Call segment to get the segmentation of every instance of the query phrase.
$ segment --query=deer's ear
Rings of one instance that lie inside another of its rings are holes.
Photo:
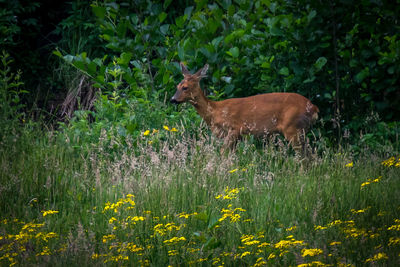
[[[186,67],[183,62],[180,62],[180,65],[182,73],[184,76],[189,75],[190,75],[190,73]]]
[[[207,77],[207,74],[206,76],[209,66],[208,64],[205,64],[204,67],[197,71],[195,75],[199,78]]]

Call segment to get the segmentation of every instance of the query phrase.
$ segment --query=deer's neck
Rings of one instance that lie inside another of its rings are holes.
[[[215,107],[214,102],[206,97],[203,92],[201,88],[199,87],[200,94],[199,92],[198,96],[194,99],[196,100],[191,101],[191,104],[194,106],[198,113],[210,127],[211,124],[213,119],[213,111]]]

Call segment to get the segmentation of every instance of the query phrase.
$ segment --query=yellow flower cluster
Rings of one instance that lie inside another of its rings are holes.
[[[105,243],[106,243],[111,240],[113,240],[117,237],[113,234],[109,234],[111,235],[104,235],[102,239],[102,242]]]
[[[165,235],[168,232],[174,231],[178,231],[186,225],[179,225],[179,226],[172,222],[173,223],[162,224],[158,224],[154,226],[153,231],[154,229],[154,234],[157,234],[161,236]]]
[[[357,210],[353,209],[350,210],[351,213],[355,214],[364,213],[371,208],[370,206],[364,209]]]
[[[42,211],[43,217],[46,217],[48,215],[56,214],[60,212],[56,210],[48,210],[46,211]]]
[[[184,212],[182,212],[177,215],[178,217],[179,218],[183,218],[187,219],[191,216],[195,216],[199,214],[196,212],[188,214]]]
[[[241,242],[246,246],[250,246],[255,245],[260,243],[260,241],[255,239],[257,238],[253,235],[242,235],[241,238]]]
[[[181,241],[186,241],[186,238],[182,236],[183,237],[172,237],[171,239],[165,240],[163,242],[164,244],[168,244],[170,245],[175,244]]]
[[[104,260],[104,263],[113,262],[128,261],[129,259],[129,257],[125,255],[121,255],[113,256],[112,255],[108,257]]]
[[[48,239],[52,238],[56,238],[59,236],[55,233],[53,232],[43,233],[45,232],[40,232],[35,235],[36,240],[37,239],[40,239],[46,242],[48,241]]]
[[[388,226],[388,230],[400,231],[400,221],[399,219],[395,219],[395,223],[397,223],[393,225],[389,227]]]
[[[169,250],[168,252],[168,256],[174,256],[178,254],[178,251],[174,249],[175,250]]]
[[[313,261],[313,262],[301,264],[297,265],[297,267],[323,267],[330,266],[332,265],[321,263],[323,262],[317,261]]]
[[[378,253],[376,254],[372,257],[365,260],[365,263],[372,262],[380,261],[383,260],[387,260],[388,258],[388,256],[384,253]]]
[[[50,249],[46,246],[44,247],[43,247],[41,252],[37,253],[36,256],[40,256],[51,255]]]
[[[136,222],[143,221],[145,221],[145,217],[141,216],[128,216],[125,220],[125,221],[129,221],[133,223],[134,224],[136,224]]]
[[[377,183],[380,182],[381,178],[382,180],[382,176],[377,177],[379,178],[373,179],[369,179],[365,182],[361,184],[361,188],[365,188],[364,187],[373,183]]]
[[[170,129],[168,126],[165,125],[163,126],[164,130],[172,132],[176,132],[179,131],[175,128]]]
[[[17,260],[17,257],[22,255],[26,259],[26,253],[29,249],[37,252],[33,254],[36,257],[52,255],[52,251],[50,249],[48,245],[49,240],[59,237],[57,233],[43,231],[44,223],[40,223],[32,222],[25,223],[16,219],[9,221],[5,219],[0,222],[5,225],[13,223],[13,227],[16,227],[18,229],[16,234],[7,234],[3,236],[0,235],[0,265],[3,265],[4,261],[2,260],[6,260],[9,262],[9,266],[20,264]]]
[[[400,156],[397,157],[397,161],[395,156],[392,157],[386,160],[381,162],[382,165],[386,167],[391,167],[393,166],[398,168],[399,166],[400,168]]]
[[[400,237],[390,237],[389,239],[388,246],[391,246],[400,245]]]
[[[295,231],[297,228],[297,226],[293,226],[286,229],[287,232]]]
[[[151,130],[153,131],[147,130],[142,133],[143,136],[147,136],[151,134],[150,133],[154,135],[155,134],[159,132],[159,130],[155,129]]]
[[[291,247],[297,246],[301,246],[305,245],[304,241],[294,239],[292,235],[289,235],[286,240],[282,240],[275,244],[274,245],[275,248],[280,249],[287,249]]]
[[[115,212],[113,213],[118,213],[120,207],[121,208],[124,204],[128,204],[131,205],[126,208],[127,209],[131,209],[135,207],[135,203],[133,199],[135,195],[129,194],[125,197],[127,198],[122,198],[117,201],[116,203],[112,203],[108,202],[106,203],[104,209],[103,208],[103,213],[109,210],[113,210]]]
[[[256,263],[252,266],[255,267],[266,266],[267,264],[267,262],[263,259],[265,258],[260,257],[258,259],[257,257]]]
[[[237,208],[233,209],[232,206],[232,204],[229,204],[227,209],[224,208],[221,210],[222,216],[219,220],[219,222],[221,222],[228,218],[230,218],[231,223],[232,222],[236,222],[240,221],[241,215],[238,213],[234,213],[238,211],[240,212],[244,212],[247,211],[241,208]]]
[[[306,248],[301,251],[302,253],[302,257],[310,256],[311,257],[324,253],[323,252],[322,250],[317,248],[311,249],[306,249]]]
[[[345,166],[349,168],[352,168],[354,165],[354,163],[352,162],[348,163],[345,165]]]
[[[229,200],[236,199],[241,189],[242,188],[234,188],[230,189],[229,187],[226,187],[223,194],[220,194],[215,197],[217,199],[222,199]]]
[[[328,228],[329,227],[324,226],[316,225],[318,226],[314,226],[314,230],[324,230]]]
[[[131,242],[129,242],[126,247],[129,251],[135,253],[139,253],[140,256],[141,254],[141,252],[145,251],[143,250],[145,249]]]

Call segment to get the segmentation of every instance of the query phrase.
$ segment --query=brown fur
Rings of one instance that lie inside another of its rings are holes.
[[[221,101],[212,101],[205,96],[199,84],[201,78],[205,76],[208,66],[206,65],[193,75],[189,73],[185,66],[181,63],[182,72],[185,78],[178,84],[176,94],[171,98],[171,102],[175,103],[190,102],[196,109],[199,114],[209,126],[214,134],[220,138],[224,138],[224,142],[226,146],[232,146],[240,136],[250,134],[259,137],[274,133],[281,133],[291,144],[297,150],[304,148],[304,135],[309,129],[312,124],[317,120],[319,111],[318,107],[314,105],[305,97],[295,93],[271,93],[263,94],[242,98],[234,98]]]

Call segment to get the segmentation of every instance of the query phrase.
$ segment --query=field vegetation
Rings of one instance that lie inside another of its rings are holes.
[[[72,2],[51,8],[43,1],[32,1],[28,4],[7,3],[0,21],[2,52],[0,58],[0,265],[5,266],[100,266],[400,266],[400,184],[399,99],[398,90],[400,67],[399,6],[382,1],[332,2],[328,8],[317,1],[224,1],[200,1],[116,1]],[[321,109],[320,117],[308,135],[309,158],[298,157],[280,135],[258,141],[247,135],[234,150],[222,152],[223,142],[212,135],[209,129],[190,105],[171,106],[168,102],[181,78],[179,60],[194,69],[210,63],[209,77],[203,83],[209,97],[216,100],[276,91],[297,92],[307,97]],[[62,13],[52,33],[59,38],[38,49],[20,51],[21,43],[29,44],[45,30],[45,8]],[[45,51],[49,60],[38,68],[28,62],[40,61]]]

